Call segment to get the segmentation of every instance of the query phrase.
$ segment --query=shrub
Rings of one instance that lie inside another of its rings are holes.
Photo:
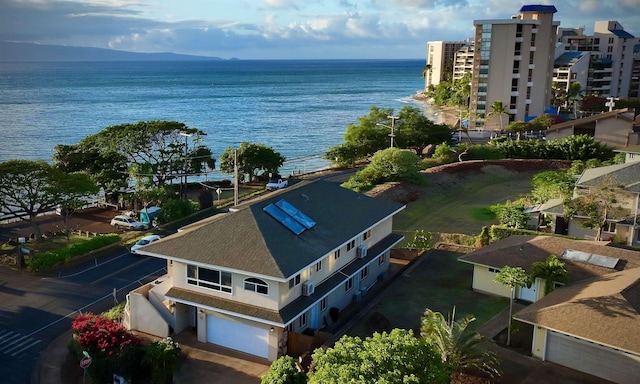
[[[173,341],[170,337],[168,337],[159,341],[152,343],[145,348],[145,353],[144,360],[151,368],[151,376],[153,384],[164,384],[170,382],[172,377],[178,366],[178,360],[181,350],[178,344]]]
[[[30,258],[27,267],[29,271],[36,272],[43,272],[56,266],[70,261],[75,257],[87,254],[89,252],[120,241],[121,237],[115,234],[98,236],[91,239],[70,245],[64,248],[48,252],[38,253]]]
[[[195,212],[196,212],[196,206],[192,202],[188,200],[177,199],[173,199],[164,203],[163,208],[158,218],[159,222],[162,224],[170,222],[181,219]]]
[[[73,338],[77,345],[69,348],[76,353],[80,349],[87,352],[92,358],[93,362],[88,369],[89,374],[95,382],[111,382],[114,372],[129,379],[138,378],[145,375],[146,367],[139,364],[144,354],[141,344],[141,339],[131,333],[118,323],[103,316],[88,313],[79,316],[72,322]]]
[[[261,384],[303,384],[307,382],[307,378],[306,374],[298,371],[295,360],[293,357],[285,355],[279,358],[271,364],[268,373],[261,378]]]

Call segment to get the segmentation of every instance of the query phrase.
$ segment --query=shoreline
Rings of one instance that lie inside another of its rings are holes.
[[[433,121],[438,124],[444,124],[455,127],[459,124],[459,108],[457,107],[438,105],[434,104],[432,98],[427,96],[419,90],[417,93],[411,96],[414,100],[422,102],[428,111],[427,116]]]

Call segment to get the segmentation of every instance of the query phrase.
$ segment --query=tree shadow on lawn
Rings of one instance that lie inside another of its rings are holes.
[[[455,305],[456,309],[456,318],[461,318],[467,315],[473,315],[477,320],[471,324],[469,328],[474,329],[495,316],[508,305],[508,299],[485,295],[472,291],[471,287],[473,268],[470,264],[459,262],[457,258],[464,254],[439,250],[431,250],[423,255],[415,264],[402,274],[386,289],[381,300],[346,333],[352,336],[368,337],[374,332],[370,319],[373,313],[378,312],[388,319],[392,328],[397,328],[419,330],[421,318],[426,308],[441,312],[447,317]]]

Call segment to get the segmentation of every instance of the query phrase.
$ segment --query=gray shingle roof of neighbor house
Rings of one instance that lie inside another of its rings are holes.
[[[575,185],[579,187],[594,187],[602,184],[613,183],[622,187],[629,192],[640,193],[640,162],[631,162],[629,163],[617,164],[608,166],[586,169],[579,178]]]
[[[529,273],[534,262],[546,260],[549,255],[553,254],[559,257],[567,250],[573,250],[620,259],[613,270],[612,269],[583,262],[562,258],[569,273],[569,279],[571,283],[588,278],[604,275],[619,270],[640,267],[640,252],[604,245],[603,242],[598,242],[583,240],[574,240],[553,236],[512,236],[460,257],[460,261],[497,268],[501,268],[505,266],[521,267]]]
[[[516,314],[513,318],[528,323],[533,324],[636,354],[640,354],[640,268],[634,268],[589,279],[573,285],[559,288]]]
[[[318,180],[300,183],[239,208],[237,212],[228,213],[206,223],[167,237],[144,248],[141,253],[152,256],[188,261],[282,279],[288,279],[321,257],[340,247],[378,222],[404,209],[404,205],[386,200],[373,198],[346,189],[331,181]],[[314,227],[296,235],[264,211],[263,207],[284,199],[317,223]]]

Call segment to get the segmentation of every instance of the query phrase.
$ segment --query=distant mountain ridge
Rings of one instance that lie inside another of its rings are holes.
[[[170,52],[158,53],[142,53],[87,47],[44,45],[29,43],[19,43],[0,41],[0,62],[22,62],[45,61],[192,61],[223,60],[222,58],[169,53]]]

